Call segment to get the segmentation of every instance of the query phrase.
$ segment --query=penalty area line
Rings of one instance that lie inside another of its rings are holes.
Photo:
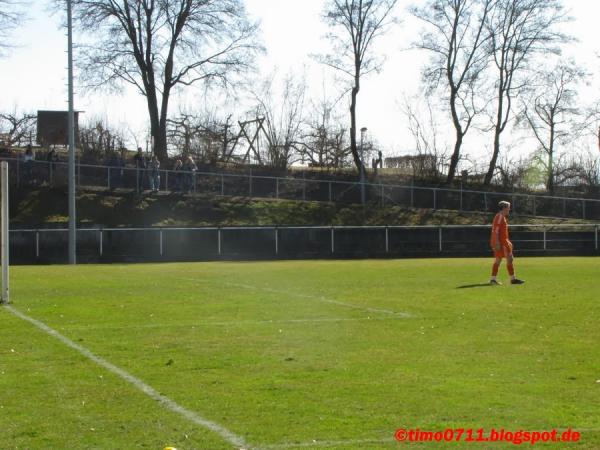
[[[67,346],[75,350],[90,360],[126,381],[142,392],[168,409],[178,414],[189,421],[206,429],[217,434],[229,443],[240,449],[244,449],[249,448],[244,439],[217,423],[209,420],[199,415],[195,412],[185,408],[166,396],[160,393],[140,379],[132,375],[104,359],[96,355],[89,350],[64,336],[44,323],[21,312],[9,305],[4,305],[4,308],[21,319],[28,322],[49,335],[57,339]]]

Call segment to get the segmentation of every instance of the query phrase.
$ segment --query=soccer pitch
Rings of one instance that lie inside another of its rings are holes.
[[[53,449],[160,449],[171,445],[179,450],[250,448],[270,450],[304,448],[351,449],[404,448],[408,443],[395,441],[394,434],[399,428],[441,431],[448,429],[558,431],[572,429],[582,434],[578,443],[535,444],[542,447],[600,449],[600,258],[517,258],[517,275],[528,282],[522,286],[509,286],[504,263],[498,276],[505,286],[485,286],[493,259],[236,262],[165,264],[54,266],[20,266],[11,268],[11,307],[0,307],[0,448]],[[424,448],[515,448],[510,443],[436,442],[409,445]]]

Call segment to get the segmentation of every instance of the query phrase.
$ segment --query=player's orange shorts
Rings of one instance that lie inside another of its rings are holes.
[[[499,245],[494,248],[494,254],[496,258],[504,258],[513,253],[513,246],[511,242],[509,241],[508,240],[505,246]]]

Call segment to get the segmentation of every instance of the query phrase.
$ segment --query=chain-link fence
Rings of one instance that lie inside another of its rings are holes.
[[[94,228],[77,230],[77,255],[80,262],[200,261],[226,259],[241,260],[266,259],[375,258],[463,256],[490,256],[489,242],[490,226],[390,226],[386,227],[235,227],[175,228]],[[517,255],[598,255],[598,225],[551,225],[545,226],[511,225],[511,238]],[[12,264],[67,263],[68,229],[45,229],[41,230],[10,230],[10,256]]]
[[[154,172],[150,169],[82,164],[76,164],[76,182],[78,186],[100,187],[112,190],[135,190],[142,192],[153,188],[165,192],[199,192],[219,195],[276,198],[284,199],[344,203],[361,203],[361,192],[364,187],[367,203],[383,206],[395,206],[466,211],[495,211],[499,200],[509,200],[512,204],[513,213],[523,215],[574,218],[590,220],[600,220],[600,200],[587,198],[557,197],[512,193],[487,192],[468,190],[351,182],[242,174],[161,170]],[[67,164],[63,162],[34,161],[27,163],[13,159],[8,159],[10,167],[11,184],[16,187],[32,185],[41,186],[67,186]]]

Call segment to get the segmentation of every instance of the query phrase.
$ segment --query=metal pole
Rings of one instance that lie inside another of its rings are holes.
[[[76,264],[76,215],[75,182],[75,144],[74,123],[75,119],[74,108],[73,79],[73,68],[72,15],[71,0],[67,0],[68,39],[68,101],[69,105],[68,120],[69,165],[68,176],[69,183],[68,194],[69,230],[68,237],[69,243],[68,247],[69,255],[69,264]]]
[[[160,255],[162,258],[163,254],[163,234],[162,229],[159,229],[159,247]]]
[[[441,254],[442,250],[442,229],[441,226],[438,230],[439,247],[439,251]]]
[[[222,253],[221,240],[221,230],[222,229],[218,228],[217,233],[218,243],[217,241],[218,247],[218,253],[219,257]]]
[[[103,256],[103,232],[101,228],[99,231],[99,252],[100,256]]]
[[[547,250],[547,245],[546,234],[546,230],[544,227],[543,234],[543,249],[544,251]]]
[[[387,254],[389,251],[389,230],[387,226],[386,225],[385,232],[385,250]]]
[[[334,251],[334,229],[335,228],[331,227],[331,252],[333,255]]]
[[[274,231],[275,243],[275,253],[277,256],[279,252],[278,245],[278,230],[276,227]]]
[[[39,258],[40,254],[39,249],[39,232],[40,231],[36,230],[35,238],[36,250],[36,258]]]
[[[1,187],[1,195],[2,199],[1,212],[1,245],[2,279],[2,291],[0,299],[0,303],[8,304],[10,302],[9,295],[9,216],[8,175],[8,163],[4,161],[0,165]]]

